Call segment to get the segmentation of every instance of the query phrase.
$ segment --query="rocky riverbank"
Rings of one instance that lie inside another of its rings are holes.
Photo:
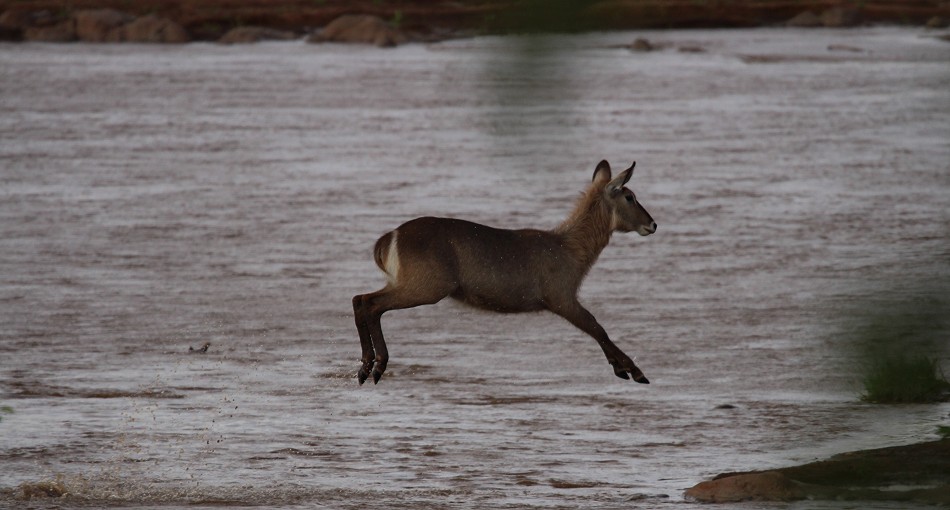
[[[687,490],[685,494],[687,498],[701,502],[720,503],[747,501],[792,501],[808,499],[818,500],[904,501],[938,505],[950,505],[950,439],[911,445],[854,452],[838,455],[829,459],[798,466],[766,471],[721,474],[712,480],[703,482]]]
[[[229,43],[308,37],[314,42],[332,41],[369,43],[386,46],[415,41],[429,41],[476,34],[534,31],[571,31],[654,28],[745,27],[787,25],[802,27],[841,27],[886,23],[945,28],[950,17],[950,2],[935,0],[893,0],[846,2],[833,0],[696,2],[689,0],[599,0],[579,1],[557,0],[466,0],[450,2],[384,0],[171,0],[143,0],[135,2],[120,0],[77,0],[65,6],[58,0],[0,0],[0,41],[181,43],[191,41],[214,41]],[[333,27],[331,23],[342,18],[341,26]]]

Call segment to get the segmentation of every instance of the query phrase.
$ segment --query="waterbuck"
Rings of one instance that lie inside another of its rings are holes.
[[[632,360],[614,344],[592,314],[578,302],[577,293],[583,279],[609,241],[613,232],[638,232],[642,237],[655,233],[657,225],[630,189],[624,187],[631,177],[636,163],[613,179],[608,161],[601,161],[595,168],[592,180],[570,216],[553,231],[498,229],[459,219],[422,217],[407,222],[377,239],[374,252],[375,262],[388,278],[388,283],[382,290],[353,297],[353,307],[362,349],[362,366],[357,375],[362,385],[371,373],[376,384],[383,376],[389,357],[380,322],[384,312],[435,303],[448,296],[479,308],[504,313],[550,310],[597,340],[616,376],[646,384],[648,380]]]

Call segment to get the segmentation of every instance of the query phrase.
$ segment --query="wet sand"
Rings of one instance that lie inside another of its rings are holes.
[[[911,29],[875,28],[821,33],[784,30],[612,33],[538,39],[482,38],[391,49],[272,42],[236,49],[201,43],[173,47],[20,44],[0,46],[0,396],[13,412],[0,414],[0,506],[21,506],[22,484],[60,479],[68,496],[29,504],[186,508],[220,505],[315,508],[610,508],[641,505],[692,508],[681,491],[720,472],[788,466],[851,450],[930,440],[950,412],[947,404],[893,407],[860,403],[854,353],[845,342],[853,309],[886,299],[919,299],[919,283],[948,276],[950,45]],[[617,234],[582,287],[581,299],[653,383],[647,387],[615,378],[595,342],[551,314],[495,316],[450,302],[388,314],[383,320],[392,360],[381,384],[358,386],[359,347],[349,299],[384,284],[371,258],[376,237],[416,215],[451,215],[506,228],[557,226],[604,157],[620,169],[637,160],[632,187],[660,226],[650,238]],[[638,54],[619,47],[641,36],[666,45],[663,51]],[[207,354],[188,354],[208,341]]]

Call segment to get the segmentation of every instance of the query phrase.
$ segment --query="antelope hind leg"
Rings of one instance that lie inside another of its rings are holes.
[[[373,369],[376,355],[366,318],[365,301],[365,295],[358,295],[353,297],[354,316],[357,329],[359,334],[362,352],[362,365],[358,373],[358,381],[361,386],[364,383]]]
[[[363,296],[363,306],[365,322],[375,353],[375,366],[364,363],[364,368],[368,368],[366,374],[371,369],[374,383],[378,383],[386,369],[389,357],[387,348],[381,325],[381,316],[387,311],[410,308],[418,306],[436,303],[450,294],[457,285],[453,280],[446,278],[435,278],[430,271],[429,278],[424,285],[412,286],[408,285],[388,287],[380,291]]]

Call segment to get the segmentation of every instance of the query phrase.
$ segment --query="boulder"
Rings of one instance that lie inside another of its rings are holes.
[[[805,11],[786,21],[786,26],[801,28],[813,28],[822,26],[822,20],[816,14],[811,11]]]
[[[858,25],[860,21],[860,13],[857,8],[849,7],[834,7],[823,12],[821,16],[821,21],[823,26],[832,28],[853,27]]]
[[[948,27],[948,21],[940,16],[934,16],[929,19],[925,25],[926,28],[931,29],[942,29]]]
[[[0,40],[15,41],[25,40],[49,42],[66,42],[75,40],[75,33],[74,24],[71,18],[65,18],[48,10],[31,11],[27,10],[9,10],[0,15]]]
[[[133,20],[133,16],[111,9],[96,9],[94,10],[83,10],[76,12],[74,16],[76,36],[80,41],[89,42],[105,42],[114,39],[112,32]]]
[[[189,41],[188,33],[182,26],[167,18],[163,18],[153,15],[148,15],[134,20],[112,31],[109,35],[107,40],[114,42],[153,43],[185,43]]]
[[[404,33],[394,28],[377,16],[365,15],[343,15],[331,22],[319,32],[309,38],[307,42],[331,42],[352,43],[373,44],[379,47],[392,47],[407,42],[408,38]]]
[[[217,42],[223,44],[230,44],[253,43],[265,40],[291,40],[297,37],[294,33],[263,27],[249,26],[235,27],[223,35]]]
[[[23,30],[7,27],[0,25],[0,41],[17,42],[23,40]]]
[[[52,25],[44,26],[35,26],[26,28],[23,32],[23,39],[28,41],[47,42],[71,42],[77,40],[74,20],[69,19]]]
[[[793,501],[805,499],[807,494],[795,481],[776,471],[740,474],[718,478],[710,481],[702,482],[691,488],[686,490],[685,496],[696,501],[707,503],[721,503],[747,501]]]
[[[0,14],[0,41],[19,41],[23,39],[23,33],[25,28],[29,26],[30,13],[25,11],[15,10],[8,10]]]
[[[12,9],[3,12],[0,16],[0,27],[18,29],[23,29],[33,24],[34,13],[29,11]]]
[[[806,464],[764,471],[722,474],[710,481],[700,483],[686,491],[685,496],[701,502],[774,501],[787,501],[803,499],[829,501],[867,501],[914,502],[950,508],[950,437],[939,440],[909,445],[851,452]]]

